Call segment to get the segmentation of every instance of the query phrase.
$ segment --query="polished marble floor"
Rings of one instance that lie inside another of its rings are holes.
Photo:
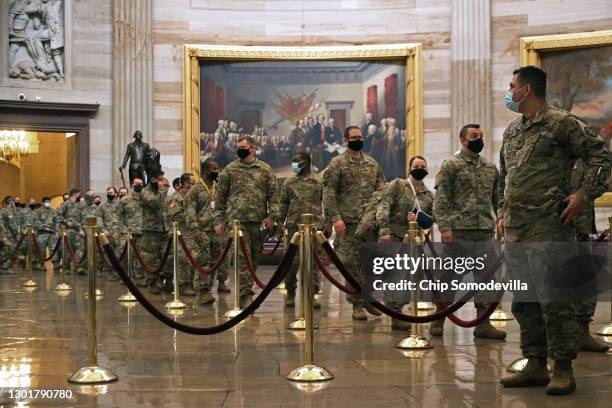
[[[119,283],[100,278],[105,295],[98,303],[99,364],[112,370],[120,378],[117,382],[102,386],[88,387],[67,384],[67,376],[87,362],[87,325],[86,302],[83,295],[87,278],[74,276],[69,278],[76,290],[61,298],[54,290],[58,277],[49,270],[33,274],[41,286],[34,290],[25,290],[19,285],[26,279],[23,272],[0,276],[0,386],[4,392],[0,406],[117,407],[401,407],[405,406],[446,407],[609,407],[612,400],[612,355],[584,353],[574,362],[578,390],[570,396],[552,397],[545,395],[543,388],[503,389],[497,384],[505,366],[520,356],[518,345],[518,326],[514,320],[505,324],[509,334],[506,342],[473,339],[470,330],[446,325],[445,337],[431,339],[435,347],[419,356],[408,355],[393,346],[405,335],[391,330],[388,317],[370,317],[367,322],[351,322],[351,309],[340,292],[326,282],[319,299],[324,307],[316,313],[319,329],[316,334],[315,361],[333,372],[335,380],[317,384],[298,384],[287,381],[285,376],[302,361],[304,335],[284,328],[295,318],[295,311],[283,311],[281,291],[275,290],[253,317],[235,329],[211,336],[195,336],[177,332],[161,324],[139,305],[124,307],[116,299],[126,291]],[[232,294],[224,295],[212,306],[192,305],[176,320],[193,325],[204,326],[220,322],[225,311],[232,306]],[[15,405],[6,398],[8,387],[72,390],[72,397],[65,399],[34,399]],[[609,304],[600,304],[592,327],[596,328],[609,320]],[[160,309],[171,297],[151,296]],[[474,310],[470,305],[458,314],[463,317],[473,316]],[[262,280],[270,276],[272,267],[261,267]],[[192,304],[195,298],[183,298]]]

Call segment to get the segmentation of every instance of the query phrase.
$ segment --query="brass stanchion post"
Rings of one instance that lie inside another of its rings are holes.
[[[31,224],[27,224],[25,234],[27,234],[27,247],[26,264],[26,268],[28,280],[21,285],[22,287],[31,288],[38,287],[39,285],[38,283],[32,280],[32,257],[33,241],[32,243],[33,237],[33,232]]]
[[[285,255],[287,251],[287,247],[289,242],[288,234],[288,230],[285,228],[283,228],[282,237],[283,251],[283,255]],[[277,286],[278,290],[284,293],[286,293],[286,289],[284,281]]]
[[[612,298],[609,299],[610,305],[611,322],[601,327],[596,333],[599,335],[608,336],[612,336]],[[612,249],[612,216],[608,217],[609,226],[608,241],[609,245],[609,249]],[[608,273],[612,270],[612,265],[610,265],[610,254],[608,254],[609,258]]]
[[[66,230],[63,225],[60,230],[59,238],[61,241],[61,247],[62,255],[61,253],[60,277],[60,281],[57,285],[55,289],[56,291],[61,292],[68,291],[72,290],[72,286],[65,282],[65,263],[64,265],[66,251],[65,240],[66,234]]]
[[[411,350],[420,350],[433,348],[433,346],[428,339],[420,335],[419,331],[420,325],[416,323],[411,323],[411,335],[408,337],[400,341],[396,346],[397,348]],[[409,243],[410,257],[416,257],[417,254],[416,247],[422,243],[422,233],[416,222],[410,220],[408,231],[404,238],[404,242]],[[418,313],[418,304],[420,292],[418,283],[415,289],[411,295],[411,313],[416,317]]]
[[[85,220],[85,228],[87,236],[87,263],[89,283],[88,288],[88,301],[89,323],[88,337],[89,341],[88,348],[88,365],[79,369],[68,378],[68,382],[79,384],[96,384],[113,382],[118,380],[117,376],[108,369],[98,366],[97,359],[96,317],[96,301],[95,297],[96,281],[95,259],[94,232],[96,225],[97,218],[93,216],[88,216]],[[109,242],[103,233],[102,233],[103,241]]]
[[[303,214],[302,219],[303,223],[302,228],[302,235],[300,247],[300,269],[302,271],[304,285],[305,289],[303,291],[304,295],[305,341],[305,350],[304,365],[301,366],[291,371],[287,378],[292,381],[309,382],[326,381],[335,378],[326,368],[318,366],[314,364],[314,314],[313,267],[313,231],[315,226],[313,214]]]
[[[178,222],[173,222],[173,272],[174,294],[174,299],[166,304],[165,307],[167,309],[183,309],[187,308],[187,305],[179,299],[179,289],[180,287],[178,275],[178,237],[180,233],[178,230]]]
[[[240,291],[239,260],[239,237],[242,235],[239,228],[240,224],[239,220],[233,220],[232,227],[232,233],[234,249],[234,301],[235,303],[234,308],[226,312],[224,316],[226,319],[230,319],[236,316],[242,312],[242,310],[240,307]]]
[[[303,267],[304,263],[305,252],[302,250],[300,250],[299,257],[299,264],[298,277],[300,293],[300,315],[298,319],[290,323],[287,327],[290,330],[306,330],[305,315],[305,296],[306,298],[305,289],[305,275]],[[300,223],[299,230],[302,242],[303,241],[304,233],[304,225]],[[301,240],[299,245],[302,245]]]
[[[97,231],[99,230],[96,225],[93,229],[93,236],[90,240],[90,238],[86,231],[86,235],[87,255],[89,261],[90,250],[93,251],[93,267],[96,274],[98,270],[98,262],[96,254],[96,241],[99,235]],[[102,289],[95,287],[95,293],[96,299],[104,297],[104,292]],[[83,292],[86,299],[89,295],[89,290]]]
[[[126,239],[127,251],[127,267],[128,277],[132,280],[132,256],[131,251],[130,244],[132,237],[132,228],[128,226],[127,231]],[[136,302],[137,300],[133,294],[128,290],[128,292],[118,298],[118,301],[123,302]]]

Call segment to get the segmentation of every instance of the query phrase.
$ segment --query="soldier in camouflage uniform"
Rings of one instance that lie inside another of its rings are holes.
[[[38,246],[40,250],[40,255],[45,259],[47,249],[52,252],[56,244],[59,237],[58,232],[58,217],[56,211],[50,205],[50,197],[43,197],[41,207],[33,211],[32,225],[37,235]],[[53,257],[53,263],[59,262],[58,252]],[[44,265],[41,261],[39,268],[44,270]]]
[[[343,263],[350,272],[360,283],[364,279],[359,265],[360,261],[360,243],[355,233],[362,209],[371,198],[374,192],[382,188],[386,184],[381,167],[373,158],[361,152],[364,141],[360,128],[356,126],[348,126],[344,133],[344,142],[349,146],[346,152],[333,158],[323,175],[323,200],[326,216],[333,224],[336,235],[334,246],[335,250]],[[347,300],[353,304],[353,312],[352,316],[354,320],[368,320],[363,307],[376,316],[381,313],[368,303],[361,303],[358,295],[347,294]]]
[[[404,235],[408,229],[408,221],[417,221],[416,213],[419,209],[431,217],[433,213],[433,207],[434,195],[425,185],[422,181],[427,174],[427,161],[422,156],[415,156],[409,160],[410,174],[409,179],[394,179],[387,187],[376,207],[376,224],[379,229],[379,242],[402,242]],[[401,300],[394,295],[388,295],[389,299],[385,299],[385,304],[391,308],[400,311],[409,300],[404,294],[400,294]],[[392,317],[392,330],[410,330],[410,324]],[[426,229],[432,227],[429,225],[419,225]],[[401,279],[408,279],[408,277],[397,276]]]
[[[222,238],[216,236],[214,229],[214,203],[218,177],[220,169],[216,161],[210,158],[203,163],[203,177],[192,186],[187,197],[187,222],[196,243],[196,252],[198,264],[210,267],[220,257]],[[195,289],[200,293],[199,303],[204,305],[212,303],[216,300],[210,292],[214,279],[214,274],[203,275],[196,271],[194,278]],[[218,284],[217,293],[226,293],[230,291],[225,284],[228,262],[223,262],[217,270]]]
[[[143,212],[140,199],[140,195],[144,187],[143,180],[138,177],[134,178],[131,192],[117,203],[117,215],[119,222],[121,233],[121,237],[119,247],[122,250],[127,243],[127,236],[128,228],[131,228],[132,238],[139,250],[143,248],[142,243]],[[132,276],[138,287],[146,286],[145,277],[144,273],[132,250]]]
[[[0,273],[6,272],[9,270],[11,262],[13,255],[10,250],[10,242],[8,236],[8,228],[6,228],[4,222],[3,213],[4,207],[0,211]]]
[[[601,191],[599,185],[607,180],[610,168],[610,158],[602,138],[583,122],[571,114],[548,104],[546,100],[546,73],[539,68],[528,65],[515,71],[505,101],[508,108],[524,115],[510,124],[505,131],[500,156],[500,201],[501,215],[498,221],[498,232],[505,235],[508,270],[511,279],[554,281],[558,270],[553,267],[556,258],[560,255],[558,242],[575,242],[576,232],[572,222],[586,204],[595,199]],[[521,349],[528,362],[522,372],[505,377],[500,381],[504,387],[546,386],[546,393],[555,395],[568,394],[576,388],[570,361],[576,358],[578,350],[578,339],[574,305],[571,300],[563,301],[538,296],[539,302],[521,292],[515,291],[511,309],[521,328]],[[570,181],[571,172],[577,158],[581,158],[585,167],[582,185],[578,191],[572,193]],[[547,356],[555,361],[552,378],[547,371]],[[549,289],[544,285],[534,288],[540,293]]]
[[[219,177],[219,182],[215,197],[215,215],[214,220],[216,233],[220,238],[225,231],[224,222],[227,226],[234,220],[240,221],[240,228],[247,242],[248,255],[254,268],[258,266],[265,236],[265,230],[270,230],[279,216],[279,198],[277,181],[271,166],[255,157],[256,146],[253,139],[247,135],[238,139],[237,148],[238,159],[228,164]],[[241,255],[239,263],[240,271],[240,307],[243,308],[252,302],[252,293],[253,279],[246,267]]]
[[[71,189],[68,200],[64,201],[61,206],[57,209],[57,213],[60,224],[66,227],[66,235],[68,242],[73,249],[76,249],[77,245],[77,240],[80,239],[79,234],[81,229],[80,220],[80,210],[79,212],[80,203],[79,199],[80,193],[78,189]],[[73,269],[74,266],[70,259],[68,249],[64,257],[65,270],[69,273],[69,269]]]
[[[155,268],[161,262],[163,253],[169,237],[169,230],[166,224],[166,202],[169,184],[160,174],[153,175],[149,184],[138,197],[139,197],[143,213],[142,230],[142,237],[140,250],[146,265],[151,268]],[[168,261],[158,276],[147,275],[146,279],[149,291],[154,294],[159,294],[164,283],[163,289],[169,293],[172,289],[172,276],[171,275]]]
[[[118,193],[115,187],[111,186],[106,189],[107,199],[98,206],[97,205],[96,214],[98,218],[98,227],[100,231],[106,234],[112,247],[118,249],[120,237],[120,224],[117,210],[119,201],[117,198]],[[110,279],[115,280],[119,279],[117,274],[111,274]],[[104,270],[104,263],[100,261],[99,267]]]
[[[81,260],[87,248],[87,239],[84,227],[86,218],[94,215],[97,219],[97,210],[98,208],[95,203],[95,192],[91,189],[86,191],[83,202],[78,205],[79,232],[79,236],[76,241],[76,245],[75,254],[77,258],[77,261]],[[81,275],[86,274],[86,259],[77,266],[77,273]],[[101,224],[99,218],[97,221],[97,225]],[[98,256],[96,253],[96,259]]]
[[[469,256],[486,258],[485,268],[481,270],[474,269],[474,281],[481,283],[496,258],[495,243],[494,237],[498,204],[498,195],[499,173],[495,165],[487,161],[479,154],[484,146],[483,132],[478,124],[466,124],[460,131],[461,150],[452,157],[443,163],[436,177],[436,197],[434,203],[434,215],[441,234],[442,242],[446,244],[445,249],[451,257]],[[487,319],[474,328],[473,335],[480,338],[503,339],[507,336],[505,331],[494,328]],[[478,313],[483,313],[488,306],[487,293],[477,292],[473,299]],[[432,322],[429,333],[434,336],[442,336],[445,318]],[[448,282],[456,278],[462,279],[453,270],[441,276],[443,281]]]
[[[9,270],[12,263],[16,255],[16,253],[12,250],[17,243],[19,236],[19,230],[17,214],[15,210],[13,197],[7,195],[4,199],[4,206],[0,211],[0,218],[2,221],[4,227],[5,237],[7,241],[6,258],[0,262],[0,267],[5,270]]]
[[[177,221],[177,227],[189,249],[193,249],[193,236],[187,224],[187,196],[191,187],[196,181],[195,176],[190,173],[183,173],[180,179],[180,187],[169,199],[166,212],[168,229],[173,230],[173,223]],[[187,296],[193,296],[197,293],[194,288],[194,274],[200,274],[191,265],[182,247],[179,245],[178,251],[177,270],[181,294]],[[169,259],[170,265],[174,261],[171,255]]]
[[[280,208],[280,216],[279,221],[284,223],[290,240],[297,231],[303,214],[313,214],[315,218],[315,224],[318,230],[323,229],[323,220],[322,201],[323,187],[322,180],[315,174],[311,172],[311,156],[304,152],[298,152],[294,157],[292,163],[292,170],[296,176],[287,178],[281,187]],[[296,258],[285,278],[285,288],[287,292],[285,303],[285,307],[294,307],[297,283],[298,262]],[[315,267],[313,281],[315,294],[320,290],[320,276],[319,269]],[[320,245],[316,245],[315,249],[320,259],[323,252]],[[314,297],[314,308],[320,308],[320,303]]]
[[[586,299],[581,302],[576,302],[575,306],[576,310],[576,319],[578,327],[579,343],[580,351],[600,352],[604,353],[609,350],[608,345],[590,335],[589,330],[589,325],[595,312],[596,306],[596,290],[594,290],[593,299]],[[577,241],[584,243],[585,247],[591,242],[590,233],[596,233],[595,223],[594,200],[590,200],[587,204],[574,220],[577,233]],[[574,165],[571,175],[571,188],[572,192],[577,192],[582,184],[584,177],[585,167],[582,160],[578,159]],[[605,191],[605,184],[598,184],[603,191],[598,191],[596,195],[602,195]]]
[[[28,219],[28,210],[23,203],[21,203],[20,197],[16,196],[14,202],[13,213],[17,227],[17,237],[19,237],[25,233],[27,225]],[[20,265],[25,268],[25,257],[27,253],[27,238],[24,238],[23,243],[17,251],[17,253],[20,257],[17,264],[19,266]]]

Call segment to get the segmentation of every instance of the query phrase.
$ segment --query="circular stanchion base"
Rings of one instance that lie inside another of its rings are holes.
[[[306,382],[313,382],[326,381],[334,379],[334,375],[325,368],[314,365],[303,365],[291,371],[287,377],[287,379],[291,381]]]
[[[417,310],[430,310],[435,309],[435,306],[430,302],[426,302],[420,301],[422,302],[418,302],[417,306]]]
[[[510,321],[515,319],[512,316],[505,312],[501,309],[497,309],[490,315],[489,320],[494,321]]]
[[[97,288],[95,292],[96,299],[104,296],[104,291],[98,288]],[[85,291],[84,293],[84,297],[87,298],[88,298],[88,291]]]
[[[279,290],[286,290],[285,284],[286,283],[282,282],[276,287]]]
[[[119,297],[118,300],[120,302],[136,302],[137,300],[135,296],[130,292],[127,293]]]
[[[305,320],[304,318],[300,318],[290,323],[287,327],[288,330],[297,330],[297,331],[301,330],[305,330]],[[314,329],[318,329],[318,326],[315,322],[314,327]]]
[[[125,302],[121,301],[120,300],[119,304],[129,310],[135,308],[138,304],[138,302],[128,301]],[[171,312],[170,314],[172,314]]]
[[[225,313],[224,317],[229,320],[239,315],[242,311],[242,310],[238,308],[234,308]]]
[[[522,371],[525,367],[529,359],[525,358],[519,358],[514,361],[509,365],[505,368],[507,372],[516,373],[522,372]],[[551,371],[552,369],[551,365],[548,362],[547,365],[548,371]]]
[[[612,336],[612,323],[610,323],[600,328],[596,333],[596,334],[604,336]]]
[[[188,308],[188,305],[183,302],[179,300],[174,300],[167,303],[166,302],[165,308],[168,309],[183,309]]]
[[[38,283],[30,279],[30,280],[27,281],[21,284],[23,285],[20,286],[27,288],[31,288],[38,287],[39,285]]]
[[[78,384],[97,384],[108,383],[113,382],[118,380],[118,378],[113,372],[108,369],[98,366],[94,365],[90,365],[81,368],[78,370],[68,378],[68,382]]]
[[[428,339],[424,337],[417,335],[412,335],[400,341],[395,347],[405,350],[417,350],[430,349],[434,347]]]
[[[73,289],[72,286],[66,283],[59,283],[55,288],[55,290],[59,292],[66,291],[70,291]]]

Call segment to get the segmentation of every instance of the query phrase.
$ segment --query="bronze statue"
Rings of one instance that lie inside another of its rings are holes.
[[[142,133],[138,130],[133,134],[134,142],[128,144],[126,152],[122,164],[119,169],[122,175],[122,170],[125,169],[128,159],[130,160],[129,167],[129,180],[131,186],[133,181],[137,177],[142,179],[145,185],[147,185],[149,177],[147,165],[148,158],[149,158],[151,149],[148,143],[142,142]]]

